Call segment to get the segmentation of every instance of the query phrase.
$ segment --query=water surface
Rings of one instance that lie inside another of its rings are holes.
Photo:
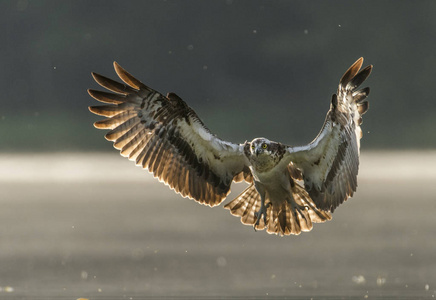
[[[299,236],[277,237],[241,224],[239,220],[221,207],[210,208],[180,197],[130,162],[114,153],[98,153],[16,154],[0,154],[0,299],[9,298],[100,299],[141,299],[174,297],[219,299],[231,297],[309,299],[364,298],[434,298],[436,286],[436,200],[436,152],[364,152],[362,156],[358,193],[335,211],[332,221],[315,225],[312,231]],[[242,190],[244,184],[238,184],[230,198]]]

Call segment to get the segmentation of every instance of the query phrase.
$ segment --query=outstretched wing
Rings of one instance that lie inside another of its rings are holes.
[[[362,133],[360,126],[362,122],[362,115],[367,111],[369,106],[366,99],[370,91],[368,87],[358,90],[357,89],[371,73],[372,65],[368,66],[359,72],[364,58],[360,58],[346,71],[340,81],[337,93],[333,95],[330,108],[327,114],[325,122],[319,134],[309,145],[300,147],[289,147],[287,156],[295,166],[302,171],[305,188],[319,209],[331,212],[355,192],[357,187],[357,178],[359,163],[359,152]]]
[[[243,154],[243,146],[224,141],[211,134],[193,110],[173,92],[165,96],[141,83],[114,61],[115,71],[125,84],[122,84],[100,75],[92,73],[96,82],[113,93],[92,90],[88,90],[89,94],[95,99],[108,105],[89,107],[89,111],[108,118],[94,123],[95,128],[111,130],[105,135],[107,140],[114,142],[114,148],[121,150],[121,155],[127,157],[138,165],[149,170],[156,177],[168,185],[183,196],[188,197],[206,205],[215,206],[222,202],[229,192],[232,181],[251,180],[251,174],[247,166],[248,162]]]

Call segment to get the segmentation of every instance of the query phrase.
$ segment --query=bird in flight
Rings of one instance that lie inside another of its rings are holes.
[[[169,93],[165,96],[142,83],[114,61],[114,68],[123,84],[98,74],[91,73],[98,84],[111,92],[88,89],[90,96],[107,105],[89,106],[90,112],[107,118],[93,123],[96,128],[110,130],[105,136],[122,155],[150,172],[157,178],[182,196],[212,207],[221,204],[229,193],[232,182],[245,181],[250,185],[238,196],[224,206],[234,215],[240,217],[243,224],[252,225],[256,231],[265,229],[268,233],[282,235],[299,234],[303,231],[310,231],[314,224],[331,220],[331,213],[356,191],[358,174],[362,116],[368,109],[367,98],[370,88],[357,89],[371,73],[372,65],[362,68],[363,58],[359,58],[345,73],[340,80],[337,92],[332,97],[330,107],[323,126],[317,137],[306,146],[290,146],[261,137],[248,142],[237,144],[220,139],[209,130],[194,111],[175,93]]]

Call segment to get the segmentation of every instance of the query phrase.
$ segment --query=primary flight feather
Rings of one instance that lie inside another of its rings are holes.
[[[331,214],[336,207],[353,195],[357,187],[362,116],[368,109],[367,99],[369,88],[357,89],[371,73],[372,65],[360,70],[364,59],[360,58],[342,75],[337,92],[332,98],[325,122],[318,136],[309,145],[294,147],[271,141],[265,138],[257,138],[250,142],[236,144],[222,140],[210,132],[194,111],[173,92],[165,96],[143,84],[114,61],[114,67],[123,84],[98,74],[92,73],[96,82],[111,92],[88,90],[89,94],[97,100],[108,105],[90,106],[89,111],[108,118],[94,123],[95,128],[110,130],[105,136],[122,155],[134,161],[184,197],[188,197],[200,203],[211,206],[219,205],[229,194],[232,182],[246,181],[249,185],[240,195],[224,206],[234,215],[241,217],[242,223],[252,225],[256,229],[266,229],[268,233],[283,235],[298,234],[312,229],[312,223],[324,222],[331,219]]]

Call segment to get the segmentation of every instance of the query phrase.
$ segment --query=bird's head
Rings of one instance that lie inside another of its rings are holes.
[[[265,138],[257,138],[250,142],[250,149],[251,155],[255,156],[266,155],[271,155],[271,144],[272,142]]]

